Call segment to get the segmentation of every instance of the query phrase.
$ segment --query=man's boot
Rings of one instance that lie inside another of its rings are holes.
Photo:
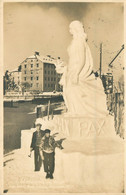
[[[54,178],[52,173],[50,173],[50,179],[53,179]]]
[[[46,179],[50,178],[50,174],[48,172],[46,175]]]

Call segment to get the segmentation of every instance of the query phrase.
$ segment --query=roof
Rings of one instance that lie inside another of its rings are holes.
[[[27,57],[30,58],[35,59],[37,57],[34,55]]]
[[[55,58],[54,58],[50,55],[42,56],[44,55],[38,55],[34,54],[34,55],[27,57],[21,64],[26,60],[29,59],[37,59],[45,63],[51,63],[55,65],[57,60],[61,60],[57,58],[59,57]]]
[[[10,73],[14,72],[18,72],[18,68],[11,70]]]
[[[51,57],[47,56],[42,56],[36,55],[37,59],[41,60],[42,62],[51,63],[55,64],[57,59],[54,58],[50,56]]]

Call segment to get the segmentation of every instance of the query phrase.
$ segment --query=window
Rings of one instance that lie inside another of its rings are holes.
[[[31,80],[33,80],[33,77],[31,77]]]
[[[50,87],[50,84],[48,84],[48,87]]]
[[[50,67],[49,63],[48,65],[48,69]]]
[[[24,74],[26,74],[26,71],[24,71]]]
[[[39,63],[37,63],[36,66],[39,67]]]
[[[30,61],[33,62],[33,60]]]
[[[26,77],[24,77],[25,82],[26,81]]]
[[[33,86],[32,82],[31,84],[31,88]]]
[[[54,78],[54,81],[56,81],[56,78]]]
[[[46,71],[45,69],[45,73],[46,75]]]
[[[53,87],[53,84],[51,84],[51,87]]]
[[[38,85],[40,84],[36,83],[36,87],[38,87]]]
[[[48,81],[50,81],[50,78],[48,76]]]
[[[25,63],[24,67],[26,68],[27,66]]]
[[[53,71],[51,71],[51,74],[53,74]]]
[[[46,81],[46,76],[45,79]]]
[[[53,78],[51,78],[51,81],[53,81]]]
[[[36,80],[39,80],[39,77],[37,75]]]
[[[50,71],[48,71],[48,74],[50,74]]]
[[[46,83],[45,86],[46,88]]]
[[[31,74],[33,74],[33,70],[31,70]]]
[[[33,64],[31,64],[31,68],[33,68]]]

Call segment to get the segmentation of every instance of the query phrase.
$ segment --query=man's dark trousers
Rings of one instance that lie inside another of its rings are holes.
[[[46,173],[50,173],[53,174],[55,166],[55,153],[54,152],[50,153],[43,152],[44,158],[44,170]]]
[[[34,159],[35,167],[35,171],[39,171],[42,165],[42,160],[40,155],[39,148],[37,145],[34,149]]]
[[[34,157],[35,171],[39,171],[41,167],[42,163],[41,156],[40,155],[39,148],[40,147],[36,146],[37,134],[37,133],[36,130],[33,134],[32,139],[31,146],[29,147],[33,148],[34,152]],[[44,135],[44,131],[42,130],[40,130],[41,136],[42,138]]]

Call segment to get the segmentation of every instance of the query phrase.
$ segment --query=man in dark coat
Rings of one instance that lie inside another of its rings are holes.
[[[41,143],[41,140],[42,138],[45,134],[43,130],[41,130],[41,126],[43,126],[39,123],[37,123],[36,126],[36,131],[34,132],[32,136],[32,140],[30,148],[30,153],[33,149],[34,151],[34,156],[35,170],[33,171],[40,171],[41,165],[42,165],[42,161],[40,153],[39,147]]]

